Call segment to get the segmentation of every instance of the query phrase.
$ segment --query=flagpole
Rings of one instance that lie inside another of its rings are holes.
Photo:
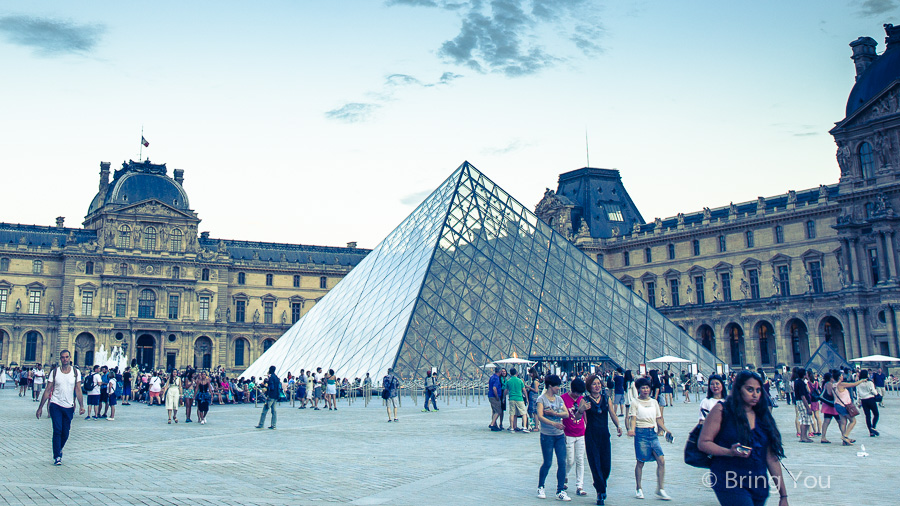
[[[143,126],[142,124],[141,134],[141,138],[139,154],[139,158],[138,162],[140,163],[142,161],[142,157],[143,139],[144,139],[143,134]]]

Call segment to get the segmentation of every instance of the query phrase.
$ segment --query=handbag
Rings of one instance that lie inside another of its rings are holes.
[[[838,414],[842,416],[853,417],[859,415],[859,411],[853,403],[849,404],[844,404],[836,402],[834,407]]]
[[[689,433],[684,450],[684,459],[685,463],[691,466],[699,468],[710,468],[711,457],[707,454],[699,450],[698,445],[697,445],[702,428],[702,424],[697,424],[693,430]]]
[[[881,403],[883,402],[883,397],[881,394],[877,394],[873,397],[875,401],[875,402],[880,404]]]

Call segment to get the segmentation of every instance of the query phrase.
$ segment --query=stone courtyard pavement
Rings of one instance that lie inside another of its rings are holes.
[[[297,410],[283,404],[279,407],[278,430],[254,429],[261,409],[252,406],[212,406],[208,424],[166,424],[165,409],[137,404],[119,407],[115,421],[75,419],[61,467],[52,466],[50,419],[35,420],[34,413],[37,404],[8,388],[0,391],[0,505],[190,505],[283,505],[332,503],[361,505],[518,504],[547,504],[535,497],[540,456],[538,434],[493,433],[487,429],[490,412],[487,402],[442,401],[438,413],[422,413],[407,396],[400,411],[400,423],[388,423],[379,398],[366,407],[359,400],[351,406],[343,399],[337,411]],[[799,481],[788,483],[791,505],[851,504],[900,505],[900,464],[895,456],[900,448],[900,398],[890,396],[882,413],[881,438],[869,438],[861,415],[854,435],[858,440],[856,447],[798,443],[794,435],[792,407],[783,406],[774,412],[786,439],[787,466]],[[715,505],[715,496],[702,484],[703,471],[683,464],[682,455],[685,436],[695,423],[698,403],[678,404],[664,411],[668,426],[678,437],[674,445],[662,443],[667,456],[666,489],[677,504]],[[641,505],[632,495],[634,458],[632,439],[613,437],[613,466],[607,505]],[[644,481],[645,501],[654,502],[655,465],[647,464]],[[573,504],[594,504],[588,471],[586,475],[588,497],[573,497]],[[860,443],[865,443],[869,457],[857,457]],[[555,466],[548,479],[548,493],[555,485]]]

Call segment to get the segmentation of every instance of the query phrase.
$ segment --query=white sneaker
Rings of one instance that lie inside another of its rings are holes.
[[[665,492],[665,490],[664,489],[660,489],[656,491],[656,494],[659,499],[668,501],[673,499]]]
[[[545,499],[546,497],[545,491],[544,487],[539,487],[537,493],[537,497],[541,499]]]
[[[105,420],[109,421],[114,421],[116,420],[112,417],[110,417]]]
[[[637,489],[635,493],[635,498],[638,499],[644,499],[644,495],[641,489]]]
[[[564,501],[571,501],[571,498],[567,495],[566,491],[560,491],[556,496],[557,500]]]

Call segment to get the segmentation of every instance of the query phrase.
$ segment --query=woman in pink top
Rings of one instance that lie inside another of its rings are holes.
[[[585,391],[585,382],[577,376],[570,384],[571,391],[560,396],[570,416],[562,419],[566,443],[566,475],[575,468],[576,495],[581,496],[587,495],[583,486],[585,449],[585,433],[586,423],[583,415],[584,411],[580,409]]]

